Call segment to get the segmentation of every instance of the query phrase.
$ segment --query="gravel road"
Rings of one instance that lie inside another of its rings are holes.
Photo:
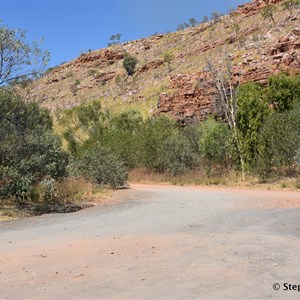
[[[0,222],[0,300],[11,299],[181,299],[300,299],[300,293],[297,289],[300,282],[300,193],[284,191],[269,191],[211,187],[193,187],[134,185],[132,189],[123,192],[122,201],[105,207],[101,206],[70,214],[47,215],[15,221]]]

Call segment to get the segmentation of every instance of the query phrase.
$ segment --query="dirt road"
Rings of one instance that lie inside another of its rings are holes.
[[[300,294],[292,285],[288,291],[284,284],[300,285],[300,193],[200,187],[148,186],[136,185],[132,190],[125,192],[124,202],[105,207],[96,207],[75,213],[62,215],[47,215],[39,217],[0,223],[0,299],[186,299],[300,299]],[[273,283],[280,283],[280,291],[274,291]]]

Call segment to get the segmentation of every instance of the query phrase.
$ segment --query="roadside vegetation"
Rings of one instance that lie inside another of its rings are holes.
[[[138,111],[129,110],[118,115],[112,115],[109,111],[102,108],[100,101],[93,101],[63,112],[57,121],[63,130],[63,134],[60,138],[53,132],[52,121],[48,111],[33,103],[25,103],[21,98],[10,91],[2,90],[0,94],[0,174],[1,178],[0,195],[3,203],[11,202],[22,208],[33,207],[36,213],[48,211],[74,211],[81,200],[91,195],[96,186],[115,189],[127,187],[128,181],[128,172],[132,181],[166,181],[176,184],[225,184],[243,181],[240,155],[244,158],[246,178],[260,182],[273,182],[280,179],[295,178],[295,188],[299,188],[300,150],[300,75],[290,76],[280,74],[271,77],[266,87],[252,82],[238,87],[237,96],[236,133],[225,120],[212,116],[200,123],[183,127],[174,120],[166,116],[154,116],[145,120]],[[62,138],[66,144],[65,150],[62,146]]]
[[[251,82],[238,86],[232,85],[230,74],[220,74],[212,64],[208,65],[223,108],[222,117],[211,115],[201,123],[184,126],[167,116],[157,116],[145,117],[138,111],[130,109],[117,114],[103,107],[100,101],[92,100],[68,110],[63,111],[53,119],[49,111],[31,102],[27,102],[17,94],[16,87],[26,84],[41,74],[44,66],[48,59],[48,52],[27,44],[25,32],[1,26],[0,31],[0,58],[3,62],[0,69],[0,218],[28,215],[50,212],[68,212],[78,210],[99,195],[103,195],[103,191],[128,187],[128,182],[169,182],[175,184],[229,184],[242,182],[271,183],[282,180],[282,188],[289,187],[300,188],[300,75],[289,76],[285,74],[272,75],[265,86]],[[127,73],[129,79],[137,76],[136,67],[138,60],[127,52],[123,60],[123,66]],[[170,71],[174,56],[172,52],[165,52],[163,59]],[[111,37],[112,46],[119,43],[121,35],[117,34]],[[72,86],[72,93],[76,95],[80,82],[77,78]],[[299,2],[286,1],[286,9],[292,10],[294,4]],[[198,22],[193,18],[188,21],[193,28]],[[265,17],[273,19],[273,14],[266,10]],[[214,13],[213,18],[216,22],[220,19],[220,14]],[[55,132],[54,128],[59,128],[59,132]]]
[[[65,112],[59,120],[61,126],[65,128],[64,136],[67,141],[68,149],[73,161],[85,160],[85,153],[89,153],[89,159],[102,151],[103,158],[109,154],[114,156],[105,160],[119,165],[119,169],[112,165],[115,176],[125,179],[124,170],[130,171],[139,169],[149,173],[167,174],[171,177],[184,176],[192,171],[196,171],[206,178],[218,178],[242,171],[240,156],[244,158],[246,176],[268,182],[282,178],[291,177],[296,178],[299,174],[300,124],[300,75],[290,76],[280,74],[271,77],[265,87],[255,83],[250,83],[237,87],[237,98],[236,129],[231,128],[226,121],[212,116],[199,124],[182,127],[172,119],[165,116],[152,117],[144,120],[138,111],[128,111],[114,116],[108,111],[103,110],[100,103],[96,101],[86,105],[82,105]],[[94,163],[95,168],[97,162],[102,166],[101,160],[97,159]],[[195,177],[195,182],[202,181]],[[111,187],[116,185],[111,181]],[[238,137],[239,148],[237,144]]]

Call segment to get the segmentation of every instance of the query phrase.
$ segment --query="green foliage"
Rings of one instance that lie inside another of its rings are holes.
[[[52,133],[52,121],[47,111],[38,107],[36,103],[26,103],[19,97],[7,92],[0,92],[0,174],[1,190],[2,196],[12,195],[21,200],[25,199],[25,195],[31,185],[42,180],[43,178],[48,177],[58,178],[66,175],[67,156],[61,149],[61,144],[59,139]]]
[[[190,23],[191,27],[195,27],[198,23],[196,19],[194,18],[190,18],[189,21],[189,25]]]
[[[259,133],[263,123],[265,119],[266,120],[270,113],[270,110],[264,96],[264,90],[257,84],[253,83],[249,83],[239,87],[238,94],[238,100],[237,123],[238,133],[241,138],[241,150],[247,167],[249,168],[253,162],[254,158],[256,154],[259,141],[258,140]]]
[[[232,28],[236,35],[240,30],[240,25],[238,23],[234,23],[232,26]]]
[[[123,164],[114,153],[102,147],[101,143],[96,143],[91,147],[90,147],[84,151],[78,156],[74,159],[73,164],[73,169],[75,174],[80,176],[97,184],[102,185],[107,185],[114,189],[122,187],[126,185],[127,179],[127,172]]]
[[[102,132],[105,126],[106,128],[110,120],[110,114],[106,111],[101,110],[101,105],[99,101],[94,101],[88,104],[82,104],[76,107],[66,111],[64,113],[59,120],[60,125],[66,127],[66,129],[63,134],[68,143],[68,150],[74,155],[78,154],[79,149],[86,140],[90,138],[91,135],[96,135]]]
[[[198,125],[191,124],[185,127],[184,127],[181,133],[183,137],[184,138],[188,140],[188,143],[192,150],[194,152],[200,155],[201,151],[199,143],[199,141],[201,137],[201,130],[198,130],[199,125]]]
[[[137,60],[135,57],[127,53],[126,54],[123,61],[123,67],[124,67],[126,71],[129,76],[133,75],[135,71],[135,67],[136,67],[138,61]]]
[[[128,169],[131,169],[138,165],[139,162],[138,157],[139,148],[137,144],[137,134],[143,121],[140,113],[138,113],[130,109],[129,111],[122,113],[119,115],[112,118],[109,126],[96,134],[91,135],[89,140],[83,145],[83,149],[93,147],[93,143],[100,143],[102,147],[114,153],[124,164]]]
[[[263,18],[266,19],[271,19],[274,25],[275,23],[274,16],[274,12],[276,11],[275,7],[273,5],[269,5],[263,8],[261,13]]]
[[[30,85],[33,81],[32,77],[28,76],[21,76],[23,77],[18,77],[15,79],[10,81],[10,85],[13,86],[20,86],[21,88],[25,88]]]
[[[49,52],[45,51],[38,47],[38,43],[33,41],[32,45],[26,42],[26,31],[19,29],[10,29],[4,25],[0,25],[0,72],[0,86],[11,81],[19,78],[25,76],[29,78],[41,72],[43,67],[48,63],[49,57]]]
[[[231,135],[227,125],[221,122],[215,120],[209,117],[207,120],[199,124],[198,130],[200,135],[199,146],[202,158],[207,162],[210,169],[214,165],[218,165],[227,166],[229,159],[229,143]]]
[[[293,14],[293,10],[299,7],[300,5],[300,0],[287,0],[283,2],[282,5],[284,9],[289,11],[291,16]]]
[[[178,24],[177,31],[181,31],[185,29],[185,26],[182,24],[180,24],[179,26]]]
[[[89,69],[88,74],[88,75],[93,77],[97,76],[97,72],[98,74],[97,70],[96,70],[92,68],[93,69]]]
[[[170,73],[171,69],[171,63],[174,58],[174,54],[170,52],[165,52],[163,55],[163,59],[165,63],[167,63],[169,71]]]
[[[300,149],[297,149],[295,152],[294,160],[296,164],[298,167],[299,169],[300,167]]]
[[[206,14],[203,18],[202,23],[207,23],[209,20],[208,16]]]
[[[163,55],[163,59],[165,63],[166,62],[169,66],[174,58],[174,55],[173,54],[169,52],[165,52]]]
[[[132,133],[136,133],[143,121],[141,114],[138,112],[133,110],[129,110],[125,112],[124,112],[119,115],[114,117],[111,122],[113,127],[114,127],[123,131],[127,131]]]
[[[199,156],[194,150],[193,152],[193,147],[191,147],[189,139],[178,132],[173,135],[169,136],[164,142],[161,149],[160,149],[158,161],[158,170],[169,173],[173,176],[175,176],[183,173],[194,168],[198,165],[199,161]]]
[[[95,143],[100,143],[102,147],[112,152],[123,162],[126,167],[130,169],[136,166],[138,162],[138,157],[137,153],[138,147],[136,144],[137,135],[140,126],[143,121],[140,113],[130,110],[114,117],[110,116],[109,112],[101,110],[101,106],[100,103],[95,101],[89,104],[83,104],[69,111],[65,112],[65,116],[60,120],[60,124],[69,126],[64,132],[64,136],[68,143],[68,150],[75,156],[93,147]]]
[[[141,164],[149,169],[154,169],[159,170],[160,166],[160,157],[161,150],[166,139],[174,134],[177,130],[175,121],[165,116],[160,117],[152,118],[145,121],[142,125],[137,137],[140,150],[139,152],[140,160]]]
[[[142,167],[152,171],[166,172],[174,176],[199,167],[201,161],[201,166],[208,174],[226,171],[235,163],[237,167],[241,166],[240,153],[242,153],[248,172],[254,172],[263,176],[290,174],[295,171],[295,163],[299,160],[296,152],[300,147],[297,141],[300,132],[296,131],[300,128],[296,115],[295,110],[288,111],[299,104],[299,76],[289,77],[285,75],[278,75],[269,79],[269,84],[264,88],[254,83],[249,83],[239,87],[236,98],[235,133],[226,123],[210,118],[197,125],[190,125],[182,128],[173,120],[164,116],[143,120],[140,114],[134,111],[129,111],[113,116],[108,112],[102,110],[99,102],[94,102],[76,107],[65,113],[65,117],[60,120],[68,127],[64,134],[70,151],[73,155],[75,160],[93,153],[94,149],[100,146],[103,156],[113,153],[113,162],[120,163],[127,169]],[[112,166],[101,163],[100,168],[117,168],[113,163]],[[91,168],[81,174],[92,172]],[[105,182],[100,180],[94,182]]]
[[[108,43],[108,46],[111,46],[120,44],[121,34],[119,33],[116,34],[111,36],[110,39],[111,42]]]
[[[200,23],[194,18],[191,18],[187,21],[189,22],[183,22],[185,23],[181,24],[177,27],[177,31],[180,31],[190,27],[194,27]]]
[[[71,71],[67,71],[69,72],[66,72],[65,76],[68,78],[74,77],[74,73]]]
[[[271,178],[269,177],[292,175],[295,173],[294,165],[295,159],[300,148],[300,110],[296,109],[289,112],[277,113],[273,114],[266,122],[262,129],[260,135],[258,151],[256,172],[263,178]]]
[[[218,22],[220,19],[222,15],[220,13],[216,12],[212,12],[211,17],[212,20],[216,22]]]
[[[269,78],[267,95],[269,102],[273,107],[275,111],[280,112],[286,111],[288,110],[292,110],[295,106],[300,104],[300,74],[293,76],[289,76],[285,74],[279,74],[273,76]]]

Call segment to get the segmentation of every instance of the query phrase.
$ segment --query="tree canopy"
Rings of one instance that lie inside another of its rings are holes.
[[[31,44],[26,41],[26,31],[21,29],[12,29],[0,24],[0,86],[22,77],[32,77],[42,72],[44,66],[48,63],[49,57],[49,52],[40,48],[41,41],[36,43],[36,41]]]

